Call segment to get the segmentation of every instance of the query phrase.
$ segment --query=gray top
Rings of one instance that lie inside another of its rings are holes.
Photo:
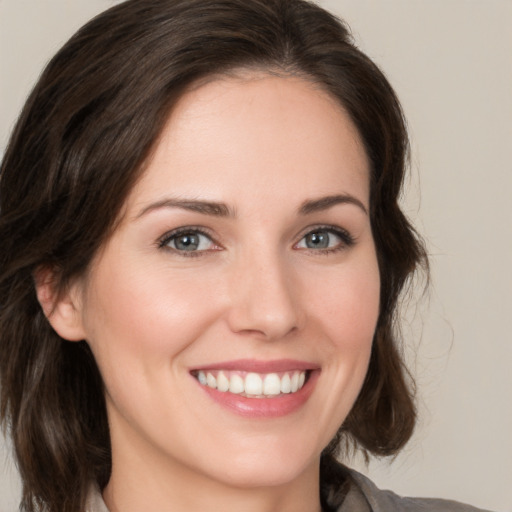
[[[341,505],[336,509],[335,507],[336,512],[449,512],[490,512],[457,502],[449,500],[430,498],[419,498],[401,497],[391,491],[384,491],[377,488],[374,483],[364,476],[350,469],[350,476],[357,485],[352,486]]]
[[[448,500],[425,498],[407,498],[401,497],[390,491],[380,490],[368,478],[357,472],[339,464],[335,466],[331,464],[328,471],[323,471],[322,494],[322,505],[326,512],[489,512],[471,506]],[[109,512],[98,490],[92,489],[87,503],[86,512]]]

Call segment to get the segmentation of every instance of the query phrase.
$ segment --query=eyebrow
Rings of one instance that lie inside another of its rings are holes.
[[[206,215],[227,218],[234,218],[236,215],[236,211],[224,203],[219,202],[189,199],[167,198],[151,204],[143,208],[140,213],[136,216],[137,219],[152,211],[163,208],[178,208]],[[346,194],[338,194],[305,201],[300,205],[299,212],[300,215],[306,215],[325,210],[340,204],[351,204],[357,206],[366,214],[368,214],[367,209],[361,201],[352,195]]]
[[[351,204],[359,207],[368,216],[368,211],[362,202],[355,197],[349,194],[338,194],[305,201],[298,210],[301,215],[306,215],[320,211],[323,211],[339,204]]]
[[[153,203],[142,209],[142,211],[135,217],[138,218],[154,210],[162,208],[178,208],[206,215],[220,217],[235,217],[235,212],[230,207],[223,203],[210,201],[187,199],[167,198],[160,201]]]

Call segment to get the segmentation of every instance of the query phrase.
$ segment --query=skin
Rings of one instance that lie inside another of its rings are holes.
[[[279,77],[254,73],[217,79],[191,90],[181,98],[169,119],[142,178],[128,198],[120,225],[94,260],[86,277],[73,284],[49,317],[55,329],[68,340],[86,339],[92,348],[105,383],[112,442],[113,473],[103,496],[111,512],[148,510],[169,511],[320,511],[318,476],[320,455],[351,409],[365,377],[379,308],[379,275],[369,216],[369,164],[355,127],[336,101],[311,83],[296,77]],[[246,418],[213,402],[189,372],[193,368],[238,359],[267,360],[292,359],[314,363],[321,371],[308,401],[295,412],[278,418]],[[179,251],[173,241],[161,242],[170,231],[186,226],[205,230],[198,251]],[[216,215],[171,204],[180,199],[223,203],[229,215]],[[328,248],[308,248],[305,235],[312,232],[329,237]],[[306,202],[341,194],[350,200],[319,203],[311,211],[300,211]],[[43,306],[50,301],[42,285],[38,291]],[[345,239],[331,231],[325,225],[341,230]]]

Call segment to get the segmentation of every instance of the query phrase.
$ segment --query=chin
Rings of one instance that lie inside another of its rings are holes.
[[[274,459],[265,463],[258,462],[254,464],[246,460],[244,464],[234,464],[222,472],[222,479],[224,483],[232,487],[247,489],[250,488],[262,488],[284,486],[297,480],[301,474],[308,472],[308,465],[302,465],[296,466],[288,461]]]
[[[258,443],[260,449],[244,450],[240,449],[235,453],[231,452],[222,457],[222,462],[215,464],[214,470],[209,472],[214,479],[221,480],[227,485],[240,488],[255,488],[281,486],[300,480],[300,476],[311,472],[318,474],[320,454],[319,450],[308,450],[306,446],[298,444],[291,447],[285,442],[281,442],[280,446],[276,446],[276,442]]]

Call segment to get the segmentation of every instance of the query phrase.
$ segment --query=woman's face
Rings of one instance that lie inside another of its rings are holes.
[[[299,475],[318,470],[319,454],[332,438],[353,405],[365,377],[379,309],[379,273],[369,217],[369,165],[356,129],[334,99],[302,79],[258,75],[215,80],[186,93],[173,111],[144,174],[127,201],[121,223],[93,263],[85,281],[76,285],[81,329],[94,354],[104,380],[113,451],[114,472],[136,468],[142,476],[157,468],[242,486],[276,485],[294,480]]]

